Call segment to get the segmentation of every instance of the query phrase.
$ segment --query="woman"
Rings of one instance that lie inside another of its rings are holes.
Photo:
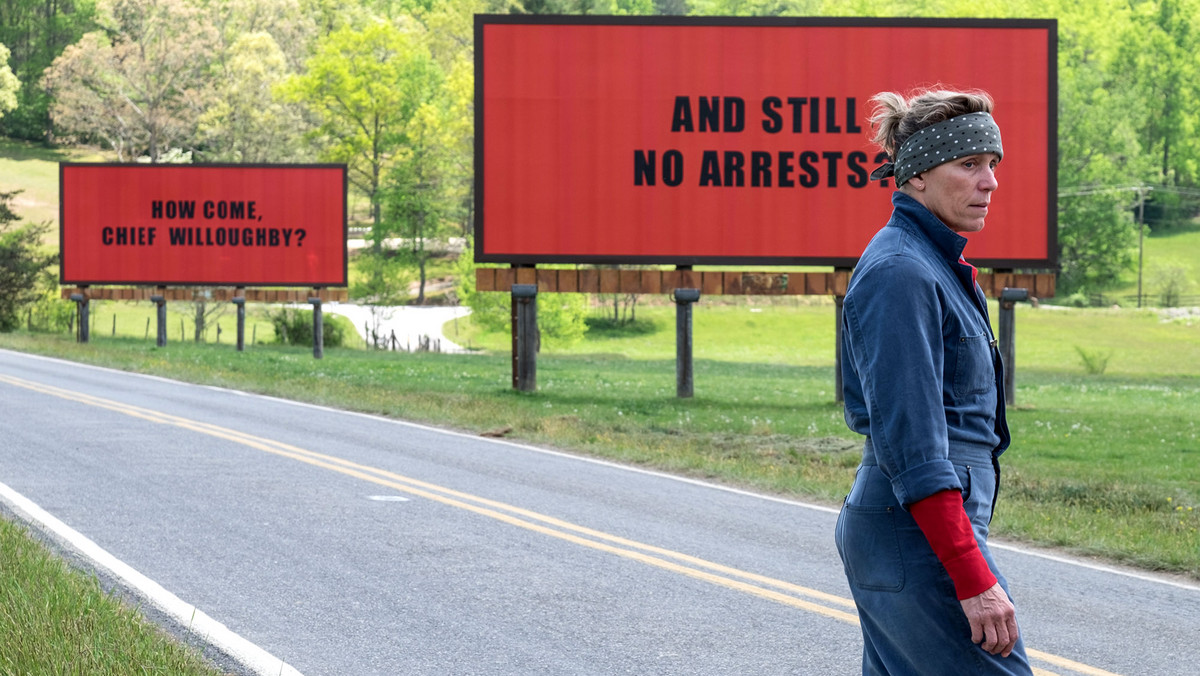
[[[888,91],[873,97],[875,140],[894,160],[873,172],[872,179],[895,176],[892,217],[867,246],[855,269],[843,306],[843,377],[846,421],[850,428],[866,436],[862,463],[839,516],[835,537],[858,609],[864,638],[863,673],[900,675],[1031,674],[1005,581],[996,568],[986,543],[999,477],[998,458],[1010,441],[1000,389],[1002,370],[975,270],[961,258],[969,233],[982,230],[996,185],[995,170],[1003,155],[999,130],[990,114],[993,101],[983,92],[922,91],[909,98]]]

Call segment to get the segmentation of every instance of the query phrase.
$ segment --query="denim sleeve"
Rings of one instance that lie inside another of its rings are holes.
[[[891,256],[861,272],[843,306],[850,355],[844,355],[858,376],[869,421],[870,436],[879,466],[890,480],[900,505],[907,506],[940,491],[962,488],[953,466],[948,459],[947,421],[943,401],[943,366],[945,350],[942,329],[944,306],[937,286],[928,271],[917,260],[903,256]]]

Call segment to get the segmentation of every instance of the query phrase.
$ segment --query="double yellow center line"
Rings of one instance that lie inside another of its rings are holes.
[[[661,569],[855,625],[859,623],[853,600],[780,580],[733,568],[678,552],[634,541],[511,505],[455,490],[388,471],[227,428],[61,388],[0,374],[0,382],[51,396],[214,437],[328,470],[411,495],[467,511],[514,526]],[[1049,654],[1027,649],[1029,656],[1089,676],[1117,676],[1112,673]],[[1034,670],[1039,675],[1052,676],[1052,671]]]

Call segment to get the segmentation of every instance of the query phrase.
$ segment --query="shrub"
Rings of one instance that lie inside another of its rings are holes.
[[[588,329],[586,320],[588,313],[586,295],[578,293],[543,293],[538,295],[538,318],[539,340],[555,347],[568,347],[582,340]],[[475,267],[472,250],[468,245],[459,257],[456,264],[456,293],[461,303],[472,310],[472,323],[486,331],[501,332],[510,330],[512,312],[510,294],[502,292],[479,292],[475,286]]]
[[[284,308],[276,312],[270,313],[269,317],[274,329],[276,341],[283,344],[311,346],[313,342],[313,312],[309,310]],[[323,346],[328,347],[342,347],[346,341],[348,319],[323,312]],[[350,331],[355,330],[351,326]]]
[[[1161,307],[1175,307],[1179,306],[1183,295],[1188,291],[1191,285],[1187,275],[1187,271],[1184,267],[1176,265],[1155,265],[1150,270],[1148,285],[1156,292]]]
[[[600,316],[590,315],[584,318],[589,334],[601,337],[616,338],[631,336],[643,336],[653,334],[659,330],[658,324],[651,319],[643,319],[622,321],[613,319],[611,315]]]
[[[1086,293],[1078,291],[1071,294],[1062,301],[1062,305],[1069,307],[1082,308],[1088,307],[1091,305],[1090,300]]]
[[[23,317],[22,308],[38,300],[48,282],[47,269],[57,262],[57,254],[45,250],[41,243],[42,236],[49,230],[49,224],[33,224],[17,225],[19,218],[11,207],[11,202],[20,191],[0,192],[0,332],[9,332],[18,328]]]
[[[1086,372],[1090,375],[1098,375],[1103,374],[1112,355],[1112,351],[1088,350],[1076,345],[1075,349],[1080,356]]]
[[[51,333],[59,333],[69,331],[72,327],[76,309],[73,302],[60,297],[57,289],[48,285],[39,298],[27,306],[27,330]]]

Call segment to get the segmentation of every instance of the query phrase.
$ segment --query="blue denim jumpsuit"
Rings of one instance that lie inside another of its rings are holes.
[[[970,627],[955,593],[954,584],[908,511],[908,506],[944,489],[960,490],[982,554],[1007,593],[1008,588],[986,544],[999,478],[998,457],[1010,443],[1001,390],[1002,369],[987,315],[986,301],[972,279],[970,268],[958,262],[967,240],[951,230],[916,200],[897,190],[893,195],[893,216],[868,244],[855,270],[844,301],[842,347],[845,418],[849,428],[866,436],[862,461],[838,519],[834,536],[859,613],[864,640],[863,675],[922,676],[981,674],[1027,675],[1031,673],[1022,641],[1006,659],[988,653],[970,640]]]

